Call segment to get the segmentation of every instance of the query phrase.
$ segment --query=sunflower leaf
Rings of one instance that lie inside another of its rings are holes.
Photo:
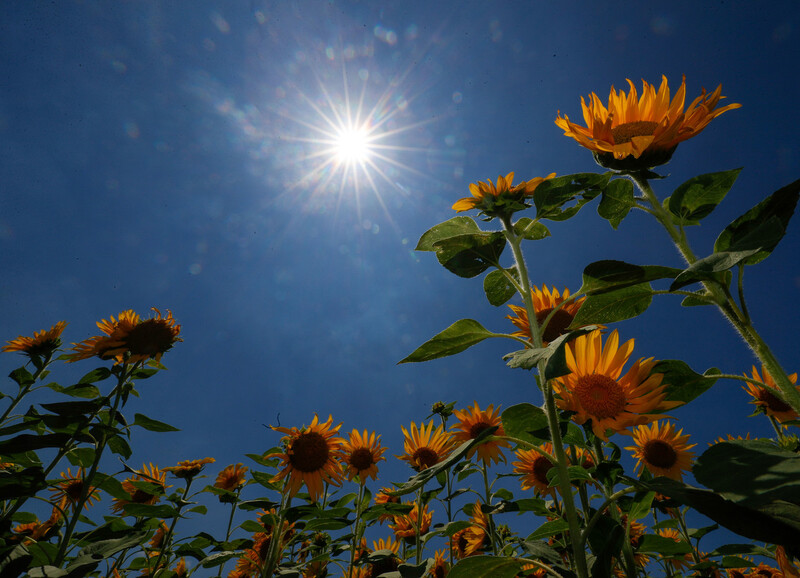
[[[638,316],[648,308],[652,300],[653,290],[648,282],[645,282],[616,289],[599,294],[589,295],[581,306],[571,324],[570,328],[577,328],[592,324],[605,324],[620,321]]]
[[[513,229],[515,234],[529,240],[541,240],[551,235],[549,229],[543,224],[528,218],[521,218],[514,224]]]
[[[545,181],[538,186],[533,197],[538,219],[544,218],[555,221],[562,221],[568,219],[578,212],[582,206],[596,197],[605,189],[613,173],[608,172],[603,174],[589,173],[580,173],[553,178]],[[575,205],[562,209],[564,205],[575,200]]]
[[[519,280],[519,275],[515,266],[511,268],[502,270],[495,270],[489,273],[484,279],[484,290],[488,300],[491,305],[498,306],[505,304],[517,291],[506,276],[506,273],[512,275],[515,279]]]
[[[745,250],[717,252],[696,261],[676,277],[669,289],[673,291],[694,283],[705,281],[714,281],[726,287],[729,283],[729,278],[725,273],[733,267],[759,252],[758,247]]]
[[[681,273],[680,269],[669,267],[648,265],[640,266],[616,260],[600,260],[586,266],[583,272],[583,283],[579,292],[590,294],[597,294],[626,287],[664,278],[674,278]]]
[[[422,235],[415,250],[422,251],[437,251],[433,244],[439,241],[445,239],[455,236],[467,234],[480,233],[481,231],[477,223],[471,217],[465,216],[457,216],[433,227]]]
[[[457,235],[436,241],[433,245],[436,251],[437,260],[447,269],[460,277],[469,278],[475,277],[490,267],[498,264],[501,255],[506,245],[505,235],[498,231]]]
[[[501,419],[506,435],[523,440],[536,445],[539,445],[550,438],[547,418],[542,409],[531,404],[527,403],[519,403],[504,410],[501,415]]]
[[[602,192],[602,197],[597,210],[600,216],[609,221],[612,228],[616,230],[621,222],[635,205],[633,184],[630,180],[624,179],[617,179],[610,182]]]
[[[660,360],[653,368],[652,373],[659,373],[663,374],[662,384],[666,384],[666,400],[688,403],[698,397],[712,386],[717,381],[720,371],[716,368],[710,368],[702,375],[695,372],[684,362],[680,360]]]
[[[453,567],[448,574],[448,578],[513,578],[519,573],[524,564],[523,562],[511,557],[481,556],[473,556],[461,560]]]
[[[134,421],[132,425],[137,425],[149,431],[159,432],[180,431],[178,428],[165,423],[150,418],[140,413],[136,413]]]
[[[655,553],[667,556],[681,555],[691,553],[693,550],[691,545],[683,540],[677,541],[671,538],[654,534],[645,534],[641,539],[637,547],[637,551],[651,553]]]
[[[714,248],[714,252],[736,252],[756,249],[756,252],[746,257],[745,264],[750,265],[756,264],[767,257],[775,248],[784,235],[794,211],[800,195],[800,178],[777,191],[733,221],[717,238]]]
[[[502,356],[510,368],[534,369],[540,362],[545,362],[544,379],[549,380],[571,373],[566,364],[566,359],[564,348],[567,343],[579,336],[598,329],[596,325],[587,325],[561,336],[549,343],[547,347],[541,348],[530,348],[513,352]]]
[[[504,335],[493,333],[484,328],[479,322],[471,319],[461,319],[423,344],[397,364],[412,362],[422,362],[452,355],[459,353],[489,337],[499,337]]]
[[[699,221],[709,215],[724,198],[733,185],[742,168],[727,171],[704,174],[690,179],[679,186],[670,197],[668,209],[677,219],[681,223],[685,225],[692,224],[699,224]]]

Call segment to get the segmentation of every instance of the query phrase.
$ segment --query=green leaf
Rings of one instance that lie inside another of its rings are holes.
[[[652,289],[648,283],[642,283],[594,295],[589,295],[579,309],[570,327],[576,328],[592,324],[607,324],[635,317],[639,315],[648,308],[652,300]]]
[[[478,556],[473,556],[461,560],[452,568],[448,574],[448,578],[514,578],[520,571],[524,565],[523,562],[510,557]]]
[[[543,542],[539,541],[526,540],[521,544],[525,550],[527,556],[543,560],[551,564],[563,564],[563,560],[556,550],[552,548]]]
[[[125,515],[128,515],[155,518],[171,518],[176,516],[179,514],[176,508],[166,504],[156,505],[129,503],[124,506]]]
[[[40,490],[47,486],[44,473],[41,467],[29,467],[21,471],[13,472],[2,470],[0,473],[0,500],[8,500],[23,497],[29,497],[34,495]]]
[[[21,453],[33,450],[37,450],[45,448],[62,448],[73,436],[63,433],[57,434],[36,435],[26,434],[22,434],[11,439],[0,442],[0,455],[4,456]]]
[[[91,447],[80,447],[78,448],[73,448],[67,455],[67,457],[72,464],[80,467],[89,468],[93,462],[95,457],[95,450]]]
[[[501,334],[495,334],[487,330],[477,321],[470,319],[461,319],[423,344],[405,358],[397,363],[422,362],[452,355],[459,353],[487,338],[501,336]]]
[[[497,306],[503,305],[512,297],[517,293],[516,288],[511,284],[504,271],[511,275],[518,280],[519,276],[515,268],[500,270],[495,270],[489,273],[484,279],[484,290],[490,304]]]
[[[134,417],[134,421],[132,425],[137,425],[149,431],[160,432],[179,431],[181,430],[165,423],[150,418],[142,414],[136,413]]]
[[[104,405],[104,400],[93,400],[91,401],[78,401],[41,404],[41,407],[48,411],[65,416],[77,416],[93,414],[97,411]]]
[[[429,568],[433,566],[433,559],[429,559],[424,561],[418,565],[414,565],[409,563],[403,563],[398,566],[398,571],[401,578],[421,578],[425,575]]]
[[[546,415],[541,408],[528,403],[519,403],[504,410],[501,415],[501,419],[504,430],[507,436],[518,438],[535,445],[539,445],[550,438],[549,434],[548,423]]]
[[[633,184],[630,180],[624,179],[615,179],[608,184],[603,191],[601,201],[598,207],[598,214],[602,217],[609,221],[613,229],[617,229],[622,220],[626,217],[630,210],[635,206]]]
[[[741,170],[740,168],[727,171],[704,174],[690,179],[682,184],[674,191],[669,200],[668,210],[683,224],[694,224],[709,215],[724,198],[733,185]]]
[[[66,387],[62,387],[57,384],[48,384],[49,388],[54,389],[53,386],[58,386],[58,392],[74,397],[78,397],[88,399],[94,399],[100,395],[100,391],[98,387],[90,384],[77,384]]]
[[[568,478],[570,482],[577,481],[593,481],[593,479],[586,469],[581,466],[568,466]],[[546,474],[547,479],[550,486],[556,486],[561,483],[558,469],[554,467],[549,469]]]
[[[80,551],[77,556],[66,568],[70,577],[84,576],[98,565],[100,561],[106,559],[123,550],[137,546],[144,543],[148,537],[148,531],[136,530],[131,529],[126,536],[119,538],[98,541],[87,546]]]
[[[549,229],[541,223],[528,218],[521,218],[513,225],[513,230],[516,235],[527,240],[541,240],[551,235]]]
[[[655,280],[666,278],[673,278],[682,273],[680,269],[668,267],[647,265],[641,266],[615,260],[602,260],[590,264],[583,270],[583,283],[579,292],[590,294],[597,294],[636,285]]]
[[[108,368],[104,367],[100,367],[86,374],[79,380],[78,384],[81,385],[89,384],[104,380],[111,376],[111,372]]]
[[[655,496],[655,492],[638,492],[633,498],[631,505],[628,511],[628,515],[629,519],[636,520],[643,518],[649,515],[652,508],[652,502]]]
[[[209,568],[219,566],[232,558],[240,556],[240,552],[218,552],[210,555],[200,560],[199,565],[205,568]]]
[[[714,251],[718,252],[757,249],[757,252],[751,255],[746,259],[745,264],[750,265],[758,263],[769,255],[774,249],[785,233],[800,195],[800,178],[792,183],[780,189],[735,220],[722,232],[715,242]]]
[[[32,385],[35,381],[32,374],[24,367],[20,367],[12,371],[8,376],[17,383],[20,388],[24,388]]]
[[[688,403],[696,398],[706,391],[717,381],[720,371],[716,368],[710,368],[702,375],[695,372],[684,362],[679,360],[662,360],[657,362],[652,371],[654,373],[660,373],[664,375],[662,384],[666,384],[666,400]]]
[[[108,446],[112,453],[122,456],[126,460],[130,458],[132,454],[132,450],[127,440],[123,437],[119,435],[113,435],[108,440]]]
[[[437,259],[447,269],[460,277],[469,278],[475,277],[490,267],[497,264],[506,245],[506,239],[503,232],[482,232],[472,234],[460,235],[440,240],[434,243]]]
[[[545,379],[550,380],[565,375],[570,372],[566,364],[566,359],[564,348],[569,341],[598,329],[596,325],[588,325],[572,331],[555,339],[544,348],[530,348],[517,351],[504,355],[503,359],[507,361],[507,365],[512,368],[532,369],[538,365],[541,361],[545,361]]]
[[[716,252],[695,262],[677,276],[670,287],[670,291],[674,291],[683,287],[697,282],[708,281],[715,281],[725,286],[725,278],[719,275],[759,252],[759,247],[738,251]]]
[[[467,234],[478,233],[482,231],[472,217],[464,216],[458,216],[435,226],[422,235],[415,250],[422,251],[437,251],[433,243],[452,237]]]
[[[158,373],[159,370],[155,368],[139,368],[131,374],[131,378],[137,380],[142,380],[147,379]]]
[[[566,532],[569,528],[569,525],[567,521],[559,518],[554,520],[543,523],[542,525],[526,538],[526,541],[542,539],[545,538]]]
[[[609,182],[612,173],[608,172],[604,174],[586,173],[573,174],[546,180],[537,187],[533,198],[537,211],[537,218],[561,221],[568,219],[578,212],[582,206],[600,194]],[[575,200],[575,205],[562,210],[564,205]]]
[[[645,534],[641,539],[637,549],[640,552],[655,553],[667,556],[673,556],[687,554],[692,552],[692,546],[684,541],[675,541],[674,539],[654,534]]]

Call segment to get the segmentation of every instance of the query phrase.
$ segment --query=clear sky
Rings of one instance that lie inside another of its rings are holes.
[[[163,358],[170,371],[140,385],[142,397],[129,403],[128,413],[140,412],[182,428],[177,434],[136,433],[132,466],[214,456],[220,467],[276,445],[280,437],[262,424],[300,425],[330,413],[344,428],[378,430],[392,455],[402,452],[401,426],[424,418],[435,401],[488,404],[542,403],[529,373],[506,368],[501,355],[518,348],[511,341],[489,340],[455,357],[423,364],[395,365],[418,345],[460,318],[475,318],[492,331],[511,331],[507,307],[493,308],[483,296],[481,278],[463,280],[439,266],[433,254],[412,251],[423,231],[455,215],[451,207],[471,183],[515,171],[518,179],[599,170],[589,155],[553,124],[558,111],[580,119],[580,98],[594,91],[605,100],[611,85],[624,89],[626,78],[658,84],[663,73],[676,88],[685,74],[688,100],[721,84],[727,100],[743,106],[714,120],[701,136],[681,144],[655,191],[664,198],[684,180],[701,173],[745,167],[726,200],[690,237],[698,254],[707,254],[723,226],[770,193],[799,177],[800,5],[796,1],[544,2],[263,2],[64,2],[3,2],[0,9],[0,337],[3,341],[68,320],[65,342],[78,341],[98,333],[94,323],[130,307],[145,316],[151,306],[172,310],[185,339]],[[551,224],[552,237],[527,246],[533,283],[578,289],[584,265],[603,258],[680,267],[680,258],[646,214],[631,214],[617,232],[596,215],[596,201],[569,222]],[[715,310],[681,309],[677,298],[665,297],[636,320],[618,324],[622,339],[636,338],[635,358],[683,359],[699,372],[714,366],[732,374],[750,370],[752,355]],[[799,223],[793,222],[777,251],[745,277],[749,307],[757,326],[790,373],[799,369],[797,327],[800,320]],[[745,420],[753,408],[738,382],[722,382],[674,416],[702,447],[720,434],[770,433],[765,418]],[[346,171],[331,161],[331,126],[346,122],[371,122],[374,153],[369,168]],[[382,481],[402,481],[410,471],[400,462],[386,466]],[[6,353],[0,360],[4,375],[22,360]],[[55,380],[93,367],[85,361],[79,368],[57,369]]]

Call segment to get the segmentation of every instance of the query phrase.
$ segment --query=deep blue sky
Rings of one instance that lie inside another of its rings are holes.
[[[344,428],[377,429],[393,455],[402,452],[401,426],[424,418],[437,400],[503,404],[542,401],[527,372],[506,369],[501,356],[516,346],[496,339],[453,358],[417,365],[395,365],[415,347],[459,318],[473,317],[495,331],[511,330],[506,307],[494,308],[483,297],[481,279],[461,280],[440,267],[432,254],[412,252],[421,233],[453,215],[451,204],[468,193],[468,183],[515,171],[520,178],[598,170],[587,153],[552,124],[558,110],[580,119],[580,96],[624,86],[626,78],[658,84],[666,73],[674,90],[686,74],[688,100],[721,84],[728,101],[744,105],[714,120],[701,136],[680,145],[656,191],[663,198],[691,175],[745,166],[724,204],[691,235],[697,253],[706,254],[721,228],[763,197],[799,177],[800,7],[795,1],[773,2],[375,2],[252,2],[5,2],[0,8],[0,242],[0,335],[4,341],[67,319],[66,342],[96,335],[95,322],[129,307],[146,316],[150,306],[173,310],[185,339],[163,358],[170,370],[142,386],[130,409],[176,424],[182,434],[136,435],[133,465],[213,456],[221,466],[277,444],[279,437],[261,424],[299,425],[332,413]],[[680,266],[679,257],[645,214],[631,214],[616,233],[597,215],[595,202],[568,223],[553,223],[551,238],[527,247],[534,283],[578,289],[583,266],[601,258]],[[622,338],[636,338],[635,357],[682,358],[699,372],[714,365],[731,374],[750,370],[751,355],[715,310],[680,309],[678,299],[662,298],[640,318],[619,325]],[[382,103],[375,118],[391,117],[381,129],[390,162],[378,160],[374,190],[361,175],[358,193],[337,174],[327,185],[312,154],[331,101],[342,113],[346,86],[354,110],[362,90],[365,110]],[[746,275],[749,303],[758,327],[789,371],[797,370],[800,282],[797,221],[773,255]],[[770,432],[763,418],[743,421],[752,408],[739,383],[726,382],[674,414],[701,445],[725,433]],[[409,469],[392,463],[382,481],[401,480]],[[54,379],[93,367],[85,361],[78,369],[56,367]],[[4,355],[0,367],[6,374],[22,359]]]

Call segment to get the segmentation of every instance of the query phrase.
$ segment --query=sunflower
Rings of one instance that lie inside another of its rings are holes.
[[[800,578],[800,571],[789,559],[783,546],[777,546],[775,553],[776,560],[782,573],[783,573],[785,578]]]
[[[391,555],[379,558],[375,558],[368,566],[368,571],[363,574],[369,578],[376,577],[388,572],[396,572],[402,560],[398,557],[400,543],[389,537],[385,541],[381,539],[373,542],[374,552],[386,551],[390,551]]]
[[[585,99],[581,98],[585,127],[573,124],[565,114],[562,119],[560,111],[555,122],[564,132],[565,136],[573,137],[581,146],[593,151],[596,161],[603,167],[621,171],[641,170],[667,163],[678,144],[698,134],[715,118],[728,110],[739,108],[741,104],[731,104],[717,109],[721,97],[721,85],[709,96],[705,90],[684,110],[686,88],[684,79],[672,101],[666,76],[662,76],[662,82],[657,92],[654,86],[643,80],[643,93],[640,98],[632,81],[628,80],[630,92],[616,91],[612,85],[607,109],[595,93],[590,94],[588,106]]]
[[[46,357],[52,354],[61,345],[61,341],[60,337],[67,324],[67,321],[60,321],[54,325],[48,330],[35,331],[33,337],[21,336],[15,339],[7,341],[7,345],[3,346],[0,351],[5,352],[19,352],[32,357]]]
[[[53,500],[59,503],[61,508],[71,507],[74,511],[80,499],[85,487],[85,469],[81,468],[77,475],[73,475],[69,467],[67,471],[60,474],[64,481],[58,482],[55,487],[49,488],[49,491],[54,492]],[[100,499],[97,487],[90,487],[87,491],[84,507],[89,507]]]
[[[226,491],[232,492],[244,486],[246,481],[246,475],[248,468],[241,463],[236,463],[228,466],[219,473],[213,486]]]
[[[455,410],[454,415],[459,421],[453,426],[456,431],[452,432],[452,439],[457,442],[465,442],[477,438],[482,432],[491,427],[499,427],[493,435],[500,436],[505,436],[498,407],[496,411],[491,403],[486,410],[480,410],[476,400],[473,407],[462,410]],[[492,461],[496,464],[505,459],[501,451],[502,447],[509,448],[510,444],[503,440],[491,440],[472,448],[467,457],[471,458],[477,450],[478,457],[488,466]]]
[[[553,381],[554,392],[558,395],[557,403],[559,408],[576,413],[571,418],[580,425],[591,419],[593,432],[598,437],[608,442],[608,431],[621,432],[630,427],[651,422],[664,416],[658,413],[679,406],[680,402],[666,400],[666,384],[662,384],[663,374],[651,372],[656,363],[652,358],[637,360],[624,376],[620,377],[623,368],[633,350],[634,340],[629,340],[620,347],[618,333],[615,329],[609,336],[603,348],[600,329],[579,337],[565,347],[566,362],[571,373]]]
[[[273,482],[286,479],[290,498],[295,495],[304,483],[307,487],[311,500],[315,501],[323,494],[323,483],[341,485],[342,474],[340,461],[343,438],[335,437],[342,424],[334,426],[331,415],[325,423],[320,423],[315,413],[311,425],[301,428],[286,428],[272,426],[273,430],[286,434],[282,441],[285,452],[271,454],[265,457],[278,457],[283,461],[280,465],[283,469],[272,478]]]
[[[122,482],[122,489],[130,495],[130,499],[115,498],[112,502],[112,510],[117,513],[124,512],[125,508],[128,504],[142,504],[151,505],[156,504],[169,486],[166,483],[166,472],[162,471],[151,463],[150,466],[143,464],[142,469],[135,472],[134,476]]]
[[[681,557],[676,557],[680,555],[675,554],[665,560],[666,562],[674,572],[682,571],[686,570],[690,566],[694,564],[692,554],[688,553]],[[677,543],[685,543],[685,541],[678,530],[671,528],[661,528],[657,530],[659,536],[670,539]]]
[[[521,481],[521,486],[524,491],[533,488],[535,493],[541,495],[553,495],[555,491],[555,487],[551,487],[548,480],[547,475],[549,471],[555,464],[552,455],[553,450],[551,442],[547,442],[542,445],[542,449],[546,455],[533,449],[525,450],[518,450],[515,452],[520,461],[511,463],[514,467],[513,473],[522,476]]]
[[[554,286],[552,291],[544,284],[541,291],[535,286],[530,290],[538,325],[542,333],[543,346],[568,332],[568,328],[586,298],[584,297],[577,300],[571,299],[569,290],[565,288],[562,295]],[[512,334],[532,340],[531,330],[527,312],[524,306],[508,305],[514,314],[506,317],[520,330]],[[548,316],[551,316],[546,326],[542,327]]]
[[[409,463],[414,470],[420,471],[431,467],[446,459],[453,449],[454,441],[450,433],[445,431],[441,424],[434,430],[433,420],[431,420],[426,428],[424,424],[418,429],[415,423],[411,424],[410,433],[405,427],[401,426],[404,436],[404,444],[405,454],[397,457]]]
[[[467,528],[464,537],[467,544],[466,549],[467,555],[471,555],[482,550],[488,545],[489,535],[489,520],[487,516],[483,511],[481,507],[480,501],[476,501],[472,509],[471,520],[471,526]]]
[[[406,514],[393,516],[394,523],[389,525],[398,539],[415,537],[419,517],[419,507],[417,503],[413,502],[407,502],[405,503],[414,507]],[[427,505],[423,506],[422,520],[420,527],[420,536],[427,533],[431,524],[433,511],[428,511]]]
[[[774,418],[781,423],[798,419],[798,414],[792,408],[773,392],[780,392],[780,390],[767,370],[762,365],[762,370],[763,380],[755,366],[752,366],[752,379],[761,383],[764,387],[748,383],[743,388],[753,399],[751,403],[755,405],[767,415]],[[796,384],[797,380],[797,373],[788,376],[792,384]],[[800,387],[794,386],[799,392]]]
[[[376,505],[392,503],[393,504],[398,504],[402,501],[399,496],[391,495],[392,489],[384,487],[375,495],[375,503]],[[385,521],[393,519],[393,516],[389,514],[381,514],[378,519],[381,524]]]
[[[445,578],[449,572],[450,568],[450,565],[446,558],[447,554],[445,550],[437,550],[435,553],[433,565],[429,570],[427,576],[430,578]]]
[[[357,475],[363,484],[368,477],[377,480],[378,469],[377,462],[387,459],[383,456],[387,448],[380,446],[380,435],[376,436],[374,432],[369,436],[365,429],[362,435],[354,428],[349,437],[349,441],[345,441],[341,446],[344,454],[343,461],[346,468],[347,479],[351,480]]]
[[[479,209],[488,216],[507,216],[514,212],[529,207],[525,202],[526,198],[533,196],[535,189],[543,182],[556,176],[554,172],[546,177],[537,177],[528,181],[523,181],[513,187],[514,172],[510,172],[504,177],[499,175],[495,186],[490,179],[485,182],[472,183],[468,186],[473,197],[466,197],[457,201],[451,208],[457,212],[461,212],[473,209]]]
[[[173,573],[176,578],[185,578],[188,574],[186,566],[185,558],[181,557],[173,570]]]
[[[53,507],[51,515],[46,521],[40,523],[37,519],[33,522],[16,525],[13,530],[15,535],[11,537],[11,541],[20,541],[27,544],[31,540],[37,542],[47,540],[55,535],[57,527],[60,522],[62,517],[62,513],[57,507]]]
[[[155,317],[143,320],[132,310],[127,310],[120,313],[117,320],[111,315],[109,320],[103,320],[96,324],[105,335],[95,336],[74,345],[73,349],[74,353],[70,355],[68,361],[72,362],[97,356],[103,359],[115,359],[115,363],[143,361],[153,357],[158,362],[164,353],[173,347],[173,343],[183,340],[178,336],[182,327],[176,324],[170,310],[164,318],[158,309],[152,308],[156,313]]]
[[[166,535],[169,531],[169,529],[165,522],[161,519],[160,524],[152,538],[150,540],[148,544],[151,549],[159,549],[163,545],[164,539]]]
[[[688,451],[697,444],[688,445],[689,435],[682,435],[683,430],[676,430],[675,426],[668,422],[660,423],[656,421],[649,425],[642,425],[635,428],[632,434],[635,446],[625,447],[633,452],[633,456],[637,459],[636,468],[641,472],[645,468],[655,476],[665,476],[680,481],[684,471],[690,470],[694,452]]]
[[[163,468],[163,471],[171,472],[175,476],[182,479],[191,480],[200,473],[206,464],[214,463],[216,459],[209,457],[206,458],[193,460],[187,460],[179,462],[177,466]]]
[[[246,549],[242,555],[238,560],[234,570],[229,576],[233,575],[244,578],[256,575],[260,575],[261,570],[269,552],[271,535],[259,533],[253,536],[253,544],[250,548]]]

